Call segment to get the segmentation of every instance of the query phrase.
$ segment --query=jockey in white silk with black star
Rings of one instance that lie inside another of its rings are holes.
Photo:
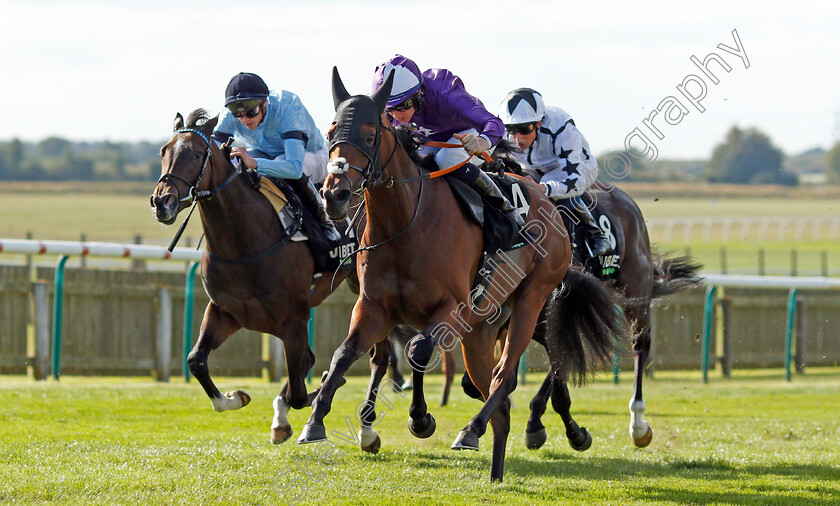
[[[520,88],[509,93],[500,106],[499,116],[505,124],[507,139],[523,151],[514,154],[522,164],[529,169],[530,175],[541,184],[546,195],[556,201],[570,198],[572,205],[567,207],[574,210],[591,235],[590,248],[594,257],[611,251],[611,245],[589,210],[578,198],[597,180],[599,169],[596,158],[591,154],[589,145],[568,113],[558,107],[545,107],[541,94],[529,88]]]

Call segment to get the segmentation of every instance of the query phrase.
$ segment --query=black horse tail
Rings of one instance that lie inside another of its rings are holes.
[[[688,256],[673,257],[671,252],[662,253],[654,252],[653,268],[654,272],[654,280],[652,292],[652,298],[657,298],[667,296],[688,288],[696,286],[702,282],[702,278],[697,274],[703,265]]]
[[[605,365],[611,362],[620,338],[624,335],[626,320],[612,291],[593,276],[572,266],[567,273],[560,288],[554,291],[546,304],[546,346],[553,371],[567,381],[577,384],[583,384],[594,369]]]

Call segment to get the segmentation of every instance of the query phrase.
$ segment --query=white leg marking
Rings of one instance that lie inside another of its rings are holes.
[[[644,401],[639,401],[631,400],[629,406],[631,413],[631,419],[629,429],[630,433],[634,440],[639,439],[647,433],[649,429],[649,425],[643,418],[645,407]]]
[[[273,401],[274,416],[271,428],[274,429],[281,427],[286,427],[290,425],[287,418],[287,414],[289,411],[289,406],[279,394]]]
[[[360,447],[366,447],[371,445],[375,440],[377,436],[377,433],[372,427],[362,426],[359,432]]]
[[[215,411],[220,412],[230,410],[240,409],[244,406],[243,401],[236,391],[224,393],[221,397],[211,398],[211,402]]]

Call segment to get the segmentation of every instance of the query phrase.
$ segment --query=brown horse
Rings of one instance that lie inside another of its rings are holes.
[[[324,185],[328,213],[334,221],[346,217],[351,195],[364,193],[367,221],[356,264],[362,290],[352,312],[349,334],[334,354],[330,369],[312,404],[313,411],[297,442],[306,443],[327,439],[323,421],[343,376],[353,362],[374,346],[372,362],[380,365],[371,377],[372,386],[387,368],[387,346],[382,342],[394,325],[405,324],[424,329],[409,344],[408,358],[413,366],[414,387],[408,428],[416,437],[429,437],[435,430],[434,418],[428,413],[423,393],[423,375],[436,345],[448,346],[460,339],[468,373],[485,398],[485,405],[457,436],[453,449],[476,449],[489,421],[494,429],[491,480],[502,480],[505,448],[509,427],[509,395],[516,386],[516,366],[533,333],[542,306],[567,273],[571,257],[570,244],[561,223],[551,220],[554,207],[531,181],[524,184],[531,197],[528,229],[539,230],[525,246],[506,254],[506,262],[498,262],[495,279],[516,280],[512,288],[494,282],[484,291],[486,308],[472,307],[478,301],[471,289],[478,270],[483,242],[481,229],[464,215],[447,182],[424,175],[382,119],[394,74],[372,95],[349,96],[335,68],[333,72],[333,93],[337,114],[330,132],[330,173]],[[496,327],[510,314],[509,330],[498,366],[492,354]],[[362,446],[378,446],[378,437],[369,426],[376,410],[368,408],[363,415]],[[610,312],[611,300],[597,307]],[[375,402],[375,390],[367,394]],[[573,286],[590,286],[573,281]],[[487,302],[498,300],[502,307]]]
[[[201,266],[202,282],[211,300],[205,311],[198,339],[188,358],[189,368],[209,397],[216,412],[242,408],[250,402],[250,397],[240,390],[222,394],[211,380],[207,363],[209,354],[225,342],[228,337],[242,327],[275,335],[284,342],[288,379],[274,402],[275,414],[271,429],[271,442],[280,443],[291,437],[292,429],[286,416],[289,407],[300,409],[310,404],[313,394],[307,395],[305,377],[314,363],[314,355],[309,347],[307,326],[311,307],[318,305],[349,272],[339,272],[334,283],[331,275],[321,276],[310,291],[315,263],[308,246],[301,242],[292,242],[269,202],[253,189],[233,166],[228,156],[210,137],[219,117],[209,119],[204,110],[198,109],[189,116],[186,127],[180,113],[175,117],[173,137],[161,149],[162,173],[150,201],[157,220],[165,224],[173,224],[179,212],[195,202],[198,206],[206,242]]]
[[[617,248],[621,253],[617,278],[609,284],[621,295],[623,311],[631,326],[634,363],[634,387],[629,406],[631,412],[630,433],[636,447],[647,447],[652,439],[652,430],[643,417],[646,408],[642,393],[642,380],[651,345],[650,310],[652,301],[698,284],[702,280],[697,275],[701,266],[688,257],[669,257],[652,253],[644,218],[636,203],[621,189],[613,185],[597,183],[588,192],[592,202],[596,202],[599,209],[619,225],[612,228]],[[550,371],[531,403],[531,413],[526,430],[526,445],[532,449],[540,448],[546,440],[545,429],[541,421],[549,396],[555,411],[562,417],[570,445],[580,451],[586,450],[591,443],[591,437],[586,429],[577,425],[570,414],[571,401],[568,388],[561,376],[555,375]],[[584,260],[576,257],[577,262]]]

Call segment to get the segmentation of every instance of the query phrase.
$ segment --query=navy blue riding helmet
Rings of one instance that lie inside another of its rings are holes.
[[[228,84],[225,93],[225,106],[229,106],[237,103],[243,103],[247,101],[263,101],[267,99],[270,90],[262,79],[257,74],[241,72],[233,77]]]

